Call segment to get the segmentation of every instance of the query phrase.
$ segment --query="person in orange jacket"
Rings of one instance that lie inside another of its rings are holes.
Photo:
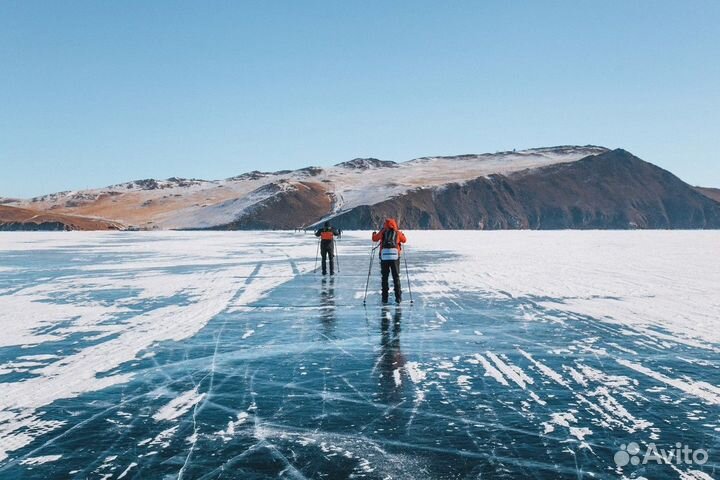
[[[323,227],[319,229],[315,232],[315,236],[320,238],[320,249],[322,257],[322,275],[327,275],[327,259],[329,258],[330,275],[334,275],[334,266],[335,246],[334,241],[336,236],[340,237],[342,233],[341,231],[336,229],[331,226],[329,221],[325,221]]]
[[[403,232],[399,230],[398,225],[396,220],[392,218],[387,218],[383,227],[379,232],[373,232],[372,237],[372,242],[380,242],[380,252],[382,283],[382,302],[387,304],[389,293],[389,276],[392,272],[395,297],[396,303],[400,303],[402,299],[402,293],[400,279],[400,256],[402,253],[402,244],[406,243],[407,239]]]

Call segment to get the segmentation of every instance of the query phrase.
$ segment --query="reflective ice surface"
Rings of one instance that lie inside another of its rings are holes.
[[[492,292],[452,275],[455,262],[473,263],[444,239],[440,247],[408,249],[414,305],[407,290],[403,307],[378,305],[378,265],[374,266],[367,305],[361,303],[370,257],[366,237],[354,234],[338,243],[340,272],[333,278],[314,273],[315,239],[300,233],[232,233],[25,234],[0,240],[0,302],[3,337],[0,346],[0,478],[185,478],[189,479],[246,478],[713,478],[717,475],[720,398],[719,345],[701,338],[682,337],[663,327],[650,329],[561,308],[563,300]],[[615,454],[632,442],[670,450],[678,443],[710,452],[704,465],[616,465]],[[623,302],[623,298],[597,295],[596,304]],[[708,286],[708,305],[718,307],[718,295]]]

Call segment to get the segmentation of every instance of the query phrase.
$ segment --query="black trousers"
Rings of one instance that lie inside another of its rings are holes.
[[[381,260],[382,290],[382,301],[387,303],[389,292],[389,275],[392,274],[395,297],[396,301],[400,302],[402,294],[400,280],[400,259],[396,260]]]
[[[320,247],[322,258],[322,273],[325,274],[327,273],[326,261],[329,256],[329,261],[330,275],[334,274],[334,244],[333,240],[321,240]]]

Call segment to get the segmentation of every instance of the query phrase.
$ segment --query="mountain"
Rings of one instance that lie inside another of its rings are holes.
[[[355,158],[355,159],[337,164],[334,166],[338,167],[358,169],[363,170],[367,170],[372,168],[393,167],[397,167],[400,165],[393,161],[385,161],[373,158]]]
[[[449,184],[439,189],[422,188],[374,205],[358,207],[339,216],[334,222],[351,229],[377,225],[387,216],[396,216],[403,219],[403,224],[417,228],[434,229],[669,229],[720,228],[720,204],[706,197],[670,173],[642,160],[623,150],[619,149],[587,157],[575,162],[530,169],[505,175],[496,174],[466,182]]]
[[[35,230],[48,231],[89,230],[117,230],[124,229],[124,226],[115,222],[99,219],[43,212],[4,205],[0,205],[0,231],[18,230],[37,231]]]
[[[699,187],[695,187],[696,190],[705,196],[714,200],[718,202],[720,202],[720,189],[716,188]]]
[[[707,192],[687,185],[675,176],[620,149],[591,146],[563,146],[504,152],[443,157],[425,157],[400,163],[372,158],[358,158],[326,168],[312,166],[297,170],[272,172],[253,171],[223,180],[170,178],[166,180],[140,180],[99,189],[51,194],[27,200],[4,200],[4,205],[60,215],[99,218],[132,228],[145,229],[289,229],[310,227],[330,218],[341,228],[371,229],[388,216],[398,217],[404,228],[508,229],[515,228],[546,229],[575,228],[720,228],[720,203]]]

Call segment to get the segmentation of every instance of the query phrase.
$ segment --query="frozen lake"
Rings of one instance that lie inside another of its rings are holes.
[[[573,232],[408,232],[407,259],[415,304],[410,306],[404,270],[405,302],[401,308],[379,306],[379,270],[375,264],[366,308],[362,304],[370,252],[369,233],[350,232],[338,243],[340,272],[330,279],[313,272],[317,243],[311,234],[287,232],[5,233],[0,240],[0,479],[292,478],[449,479],[503,478],[572,479],[706,479],[720,476],[720,232]],[[642,462],[650,445],[669,451],[678,445],[707,452],[706,462]]]

